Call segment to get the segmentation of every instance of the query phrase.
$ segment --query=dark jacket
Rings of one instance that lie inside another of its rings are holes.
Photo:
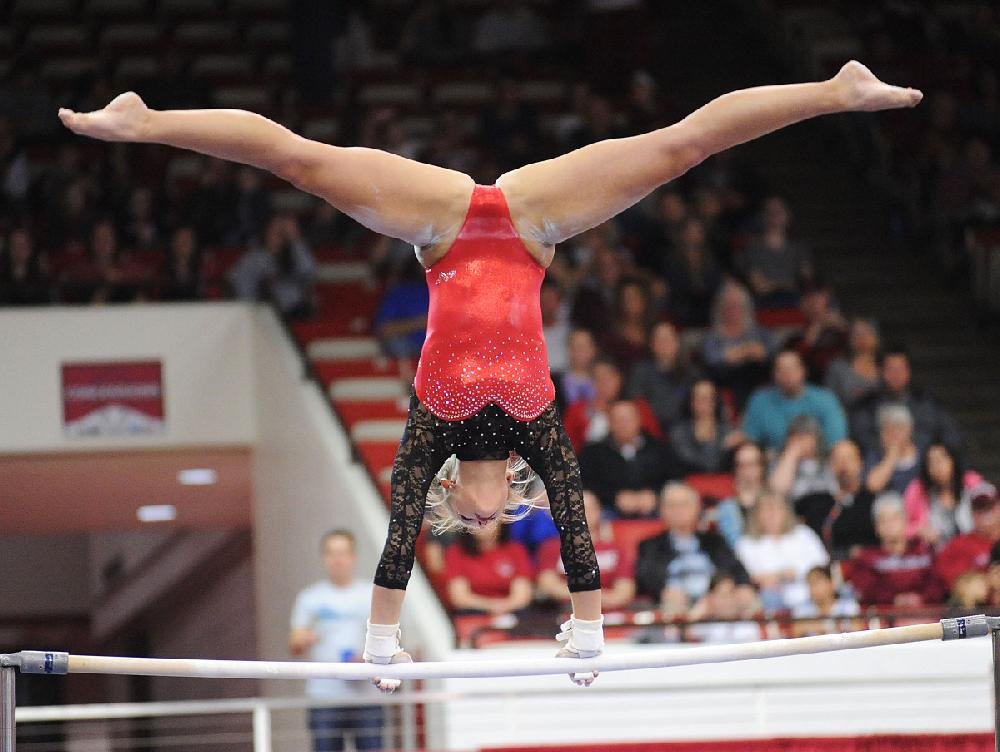
[[[642,541],[639,546],[635,575],[637,594],[648,596],[658,601],[666,582],[667,567],[677,554],[673,546],[669,531]],[[749,575],[732,550],[719,534],[712,532],[699,532],[695,534],[701,549],[713,563],[717,572],[727,572],[733,576],[738,585],[747,585],[751,583]]]
[[[905,405],[911,412],[914,420],[913,441],[922,452],[932,443],[941,442],[955,450],[961,450],[962,437],[956,420],[932,398],[919,390],[909,389],[902,395],[897,396],[881,391],[861,401],[850,415],[850,427],[852,438],[859,444],[864,455],[881,450],[878,421],[878,411],[883,405],[892,404]]]
[[[604,440],[585,445],[579,456],[583,486],[596,494],[606,509],[613,509],[616,495],[620,490],[640,490],[651,489],[658,492],[667,481],[676,478],[676,463],[669,448],[662,442],[646,437],[642,446],[631,460],[627,460],[610,437]]]

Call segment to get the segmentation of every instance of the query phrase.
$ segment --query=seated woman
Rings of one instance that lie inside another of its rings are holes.
[[[919,477],[911,481],[905,489],[904,498],[907,516],[907,534],[910,538],[918,536],[932,545],[941,545],[959,533],[969,533],[972,529],[971,499],[972,491],[984,480],[979,473],[969,470],[965,470],[960,456],[944,444],[936,443],[929,446],[923,454]]]
[[[654,321],[649,290],[644,281],[637,277],[627,277],[620,282],[616,290],[615,311],[614,319],[604,343],[604,349],[621,367],[627,374],[635,363],[648,359],[650,355],[649,333]]]
[[[797,522],[790,506],[784,497],[774,492],[764,492],[751,513],[747,530],[737,543],[736,554],[759,589],[762,603],[766,610],[794,609],[809,600],[809,591],[805,580],[806,574],[812,567],[829,564],[829,556],[819,537],[808,527]]]
[[[682,462],[687,473],[717,473],[724,472],[729,463],[729,453],[745,439],[741,431],[733,429],[725,406],[714,384],[709,379],[701,379],[694,384],[690,391],[684,418],[676,423],[670,431],[670,439],[674,453]]]
[[[850,410],[865,398],[878,391],[880,385],[878,361],[878,354],[880,343],[878,331],[873,320],[861,318],[856,318],[851,321],[848,338],[849,352],[844,356],[834,359],[827,368],[825,386],[833,391],[846,409]]]
[[[770,471],[769,484],[772,490],[787,497],[793,505],[803,497],[816,494],[832,494],[837,484],[824,453],[821,424],[812,415],[799,415],[790,422],[785,445]]]
[[[456,541],[445,551],[445,567],[448,597],[452,607],[459,612],[483,612],[495,615],[507,614],[528,607],[532,598],[533,567],[526,550],[520,544],[510,540],[510,527],[506,525],[492,525],[459,535]]]
[[[603,513],[600,501],[595,493],[586,489],[583,493],[586,518],[595,547],[605,589],[602,594],[603,606],[610,608],[620,608],[629,604],[635,598],[634,561],[634,552],[625,551],[614,539],[610,524],[602,520]],[[560,558],[560,543],[557,536],[544,541],[540,546],[537,557],[538,565],[537,588],[540,595],[569,605],[570,595],[567,585],[565,568]]]
[[[732,390],[738,410],[742,407],[752,390],[769,377],[768,363],[776,348],[776,344],[770,332],[757,324],[752,300],[746,288],[734,281],[728,281],[720,287],[713,304],[712,317],[712,326],[704,341],[703,352],[704,363],[713,381],[718,385]]]

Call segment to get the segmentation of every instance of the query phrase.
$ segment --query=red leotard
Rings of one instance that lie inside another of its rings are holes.
[[[415,378],[415,391],[420,401],[437,417],[447,421],[469,419],[492,401],[511,417],[524,421],[535,419],[554,400],[555,390],[550,376],[540,308],[540,287],[546,271],[531,255],[515,231],[503,193],[496,186],[476,186],[473,191],[467,217],[454,243],[444,257],[425,271],[430,297],[427,331]]]

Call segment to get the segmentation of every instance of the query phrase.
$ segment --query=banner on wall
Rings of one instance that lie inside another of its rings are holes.
[[[165,422],[161,360],[146,361],[62,363],[63,432],[70,437],[111,437],[158,434],[165,430]]]

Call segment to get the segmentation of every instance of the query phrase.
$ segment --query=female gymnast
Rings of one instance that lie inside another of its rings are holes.
[[[675,124],[637,136],[603,141],[502,175],[493,186],[476,185],[470,176],[372,149],[341,147],[307,140],[260,115],[240,110],[154,111],[133,92],[124,93],[92,114],[60,109],[61,122],[76,133],[100,139],[170,145],[266,169],[304,191],[315,194],[374,231],[413,243],[431,293],[427,335],[418,365],[407,423],[392,470],[389,532],[376,573],[365,659],[384,664],[410,660],[399,644],[399,615],[428,498],[440,524],[474,528],[512,519],[525,500],[532,471],[542,481],[558,532],[574,611],[558,636],[563,657],[593,657],[603,650],[600,575],[585,518],[578,462],[557,415],[542,332],[538,290],[557,244],[607,220],[714,154],[802,120],[830,113],[913,107],[923,98],[920,91],[883,84],[862,64],[852,60],[828,81],[747,89],[722,95]],[[392,691],[399,680],[376,680],[381,690]],[[589,685],[591,674],[573,680]]]

